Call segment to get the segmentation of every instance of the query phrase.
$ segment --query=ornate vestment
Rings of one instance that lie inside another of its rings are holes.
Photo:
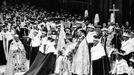
[[[84,74],[89,74],[90,65],[89,54],[88,43],[87,45],[86,39],[83,39],[78,48],[75,55],[73,57],[72,68],[71,72],[72,70],[72,73],[81,75]]]
[[[18,42],[12,41],[12,43],[11,43],[8,55],[7,59],[7,63],[6,70],[4,75],[15,75],[15,73],[20,72],[26,72],[28,69],[26,62],[26,57],[25,50],[23,45],[20,41]]]

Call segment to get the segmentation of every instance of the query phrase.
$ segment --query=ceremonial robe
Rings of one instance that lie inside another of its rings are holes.
[[[48,41],[44,51],[46,52],[42,53],[42,51],[39,51],[35,59],[28,72],[27,72],[23,75],[48,75],[52,73],[54,73],[55,64],[56,60],[56,56],[57,54],[56,50],[54,46],[56,44],[49,42]]]
[[[11,43],[8,55],[7,59],[7,63],[5,73],[4,75],[15,75],[15,73],[22,72],[26,72],[28,69],[27,62],[26,64],[26,59],[25,50],[23,44],[22,45],[21,41],[15,42],[17,41],[12,41],[12,43]]]

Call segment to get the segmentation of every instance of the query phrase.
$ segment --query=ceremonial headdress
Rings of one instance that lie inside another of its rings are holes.
[[[95,14],[94,23],[96,23],[94,24],[99,23],[100,19],[99,21],[99,14],[97,14],[99,13]]]

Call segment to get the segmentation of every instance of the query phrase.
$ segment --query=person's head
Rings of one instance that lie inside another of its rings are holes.
[[[109,26],[108,31],[110,33],[112,33],[114,30],[114,26]]]
[[[47,31],[42,31],[42,35],[40,36],[45,37],[47,36]]]
[[[69,28],[65,28],[65,33],[71,34],[69,33],[71,33],[71,29]]]
[[[94,26],[90,24],[91,25],[88,25],[86,30],[88,31],[86,32],[92,32],[96,29],[95,28]]]
[[[94,36],[93,43],[95,47],[99,42],[100,36],[99,37],[98,33],[94,34],[93,38]]]
[[[111,22],[108,22],[108,26],[111,26]]]
[[[103,23],[103,27],[106,27],[107,26],[106,23]]]
[[[34,30],[33,34],[35,37],[38,33],[38,31],[36,30]]]
[[[51,34],[47,36],[49,37],[48,38],[47,37],[48,41],[53,42],[54,40]]]
[[[134,32],[131,32],[131,38],[134,38]]]
[[[20,21],[16,21],[16,25],[19,26],[21,24]]]
[[[11,25],[11,29],[15,29],[15,26],[13,25]]]
[[[43,30],[45,26],[43,25],[41,25],[41,30]]]
[[[126,41],[130,38],[130,35],[128,33],[124,32],[123,35],[123,40]]]
[[[51,33],[49,34],[52,38],[53,39],[55,40],[57,36],[58,32],[57,34],[57,31],[51,31]]]
[[[107,28],[102,28],[104,29],[101,29],[103,37],[104,35],[105,37],[108,33],[108,29]]]
[[[119,27],[119,24],[117,23],[114,25],[117,27]]]
[[[76,32],[78,32],[78,36],[86,36],[87,34],[85,30],[81,29],[80,29]]]
[[[33,29],[37,29],[38,28],[36,24],[34,24],[33,27]]]
[[[66,37],[65,42],[68,43],[72,42],[72,37],[73,39],[72,35],[68,34],[66,34]]]
[[[127,21],[125,22],[126,26],[129,26],[129,22]]]
[[[14,39],[17,43],[19,41],[19,37],[16,33],[14,36]]]
[[[4,28],[3,26],[3,31],[6,32],[8,31],[8,29],[6,25]]]

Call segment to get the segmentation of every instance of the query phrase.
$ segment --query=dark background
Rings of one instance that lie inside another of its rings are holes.
[[[128,21],[132,24],[130,25],[134,24],[133,20],[134,18],[134,0],[7,0],[7,1],[12,2],[16,1],[18,3],[26,2],[27,4],[27,1],[28,1],[34,5],[40,6],[44,8],[49,10],[53,10],[53,11],[61,9],[61,8],[76,14],[79,13],[83,15],[84,14],[84,10],[87,9],[89,10],[89,16],[91,21],[93,21],[94,17],[95,14],[98,13],[99,13],[101,23],[106,22],[110,21],[109,20],[110,14],[112,12],[108,12],[110,11],[108,10],[112,8],[112,4],[115,4],[116,5],[116,9],[117,8],[121,11],[117,12],[116,13],[116,22],[120,23],[118,24],[124,24],[126,20],[127,21]],[[3,2],[1,1],[0,1],[1,3]]]

